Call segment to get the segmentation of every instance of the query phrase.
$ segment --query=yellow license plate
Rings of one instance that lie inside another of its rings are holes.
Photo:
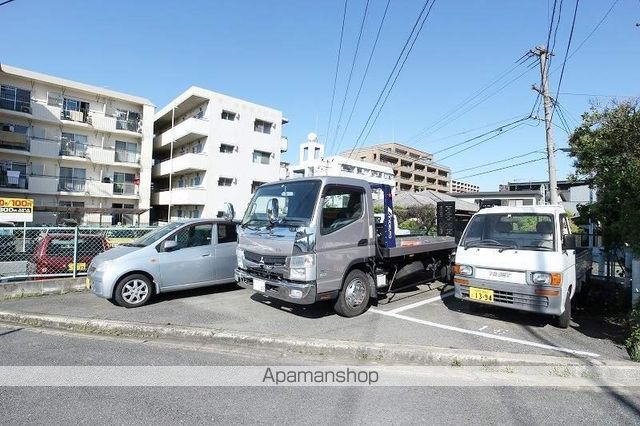
[[[85,271],[86,269],[86,263],[77,263],[76,266],[76,271]],[[69,263],[71,264],[68,264],[68,271],[72,272],[74,268],[74,264],[73,263]]]
[[[494,292],[493,290],[470,287],[469,291],[469,295],[470,299],[478,300],[485,302],[494,302]]]

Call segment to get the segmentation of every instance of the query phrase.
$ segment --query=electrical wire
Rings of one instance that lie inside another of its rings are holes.
[[[426,0],[416,20],[392,69],[388,76],[384,86],[379,95],[374,106],[371,111],[355,142],[348,157],[352,156],[369,124],[388,87],[390,82],[397,70],[401,60],[418,27],[420,25],[421,19],[423,24],[427,17],[428,17],[435,0],[432,1],[428,14],[424,16],[424,21],[422,18],[431,0]]]
[[[6,0],[2,2],[1,1],[0,6],[1,6],[5,5],[14,1],[16,0]]]
[[[327,125],[326,138],[328,138],[331,125],[332,116],[336,90],[339,68],[343,40],[348,0],[345,0],[344,5],[341,30],[339,41],[339,47],[337,55],[336,66],[334,77],[333,87],[330,108],[329,117]]]
[[[565,70],[566,65],[568,58],[570,49],[572,42],[575,26],[578,8],[580,0],[576,0],[575,5],[569,37],[563,61],[560,75],[556,92],[556,97],[555,101],[556,103],[558,98]],[[551,119],[555,111],[555,103],[551,113]]]
[[[497,137],[505,134],[525,124],[521,122],[510,128],[501,130],[500,132],[488,137],[462,149],[457,151],[442,158],[438,158],[438,162],[441,162],[445,160],[468,150],[486,142],[493,139]]]
[[[585,38],[573,51],[568,57],[567,60],[574,56],[577,52],[591,37],[598,29],[606,19],[620,0],[614,0],[612,4],[609,8],[605,14],[592,30]]]
[[[507,166],[486,171],[474,174],[468,175],[461,177],[455,179],[457,180],[462,180],[478,176],[496,172],[523,165],[545,160],[548,158],[546,157],[541,157],[541,158],[530,160],[523,162],[518,163]]]
[[[357,92],[350,112],[346,123],[343,129],[342,135],[338,144],[336,147],[336,152],[338,151],[340,146],[341,146],[346,134],[346,132],[352,119],[357,104],[372,61],[378,42],[387,14],[388,10],[391,0],[387,0],[386,6],[381,19],[373,45]]]
[[[332,149],[336,142],[337,136],[339,132],[343,114],[350,87],[354,69],[356,63],[360,45],[363,31],[365,24],[370,2],[370,0],[366,0],[363,16],[361,22],[354,53],[348,77],[345,91],[341,106],[340,111],[338,115],[338,119],[334,136],[329,146],[329,152]],[[328,139],[329,135],[327,135],[327,142],[329,142]]]
[[[524,157],[531,155],[535,153],[542,153],[539,149],[534,151],[532,151],[514,156],[500,160],[495,161],[478,165],[471,167],[451,172],[452,174],[456,174],[471,170],[482,168],[488,166],[498,164],[516,159]]]

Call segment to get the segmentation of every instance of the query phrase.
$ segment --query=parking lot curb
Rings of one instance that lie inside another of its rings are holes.
[[[371,362],[376,363],[463,366],[548,366],[589,365],[613,365],[621,362],[572,357],[559,357],[544,355],[530,355],[496,352],[452,349],[424,346],[391,344],[309,338],[301,338],[224,330],[212,328],[172,325],[161,325],[155,324],[28,313],[0,311],[0,322],[31,327],[37,327],[81,333],[144,339],[165,339],[230,346],[256,348],[314,356],[331,356],[350,359],[359,362]]]
[[[0,284],[0,301],[28,297],[58,294],[65,294],[71,292],[86,291],[84,276],[76,278],[60,278],[32,281],[27,281],[4,283]]]

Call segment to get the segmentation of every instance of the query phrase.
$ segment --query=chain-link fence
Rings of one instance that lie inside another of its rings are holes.
[[[87,269],[92,259],[98,254],[118,245],[129,243],[155,228],[149,227],[6,227],[0,227],[0,284],[7,282],[58,277],[73,277],[86,274]]]

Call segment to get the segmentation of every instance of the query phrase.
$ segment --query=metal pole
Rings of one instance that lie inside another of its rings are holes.
[[[26,222],[27,221],[23,222],[23,238],[22,251],[23,253],[26,252]]]
[[[76,278],[77,276],[77,261],[78,241],[78,227],[76,226],[74,230],[74,241],[73,262],[73,277]]]
[[[557,183],[557,175],[555,153],[555,148],[553,139],[552,116],[552,101],[549,93],[548,74],[548,58],[549,52],[543,47],[538,47],[532,52],[540,57],[540,66],[542,79],[541,84],[541,90],[544,102],[546,135],[549,178],[550,204],[555,205],[559,203]]]
[[[172,108],[172,117],[171,121],[172,137],[170,144],[170,163],[169,186],[169,193],[168,212],[167,223],[171,222],[172,195],[172,184],[173,162],[173,150],[175,138],[175,127],[174,129],[175,121],[175,105]]]

